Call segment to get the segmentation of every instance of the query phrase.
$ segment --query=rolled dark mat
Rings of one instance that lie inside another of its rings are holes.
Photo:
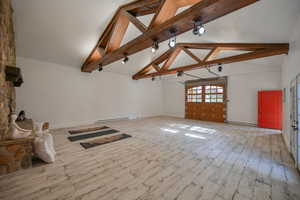
[[[103,127],[97,127],[87,128],[75,130],[70,130],[69,132],[71,135],[76,134],[87,132],[97,131],[100,130],[110,128],[106,126],[101,126]]]
[[[93,133],[83,134],[84,135],[69,136],[68,139],[72,142],[76,141],[90,138],[97,137],[105,135],[107,135],[119,132],[118,130],[110,129],[111,130],[102,131]]]
[[[79,144],[86,149],[94,147],[101,145],[102,145],[114,142],[128,138],[132,137],[131,135],[125,134],[118,134],[120,135],[116,135],[108,137],[101,138],[93,140],[88,142],[82,143]]]

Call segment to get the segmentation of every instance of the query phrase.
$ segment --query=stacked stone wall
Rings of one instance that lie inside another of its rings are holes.
[[[16,66],[16,53],[14,33],[13,16],[13,11],[11,7],[11,0],[0,0],[0,140],[5,140],[7,136],[8,132],[9,122],[10,124],[9,118],[10,114],[15,111],[15,90],[11,82],[6,81],[5,70],[5,66]]]

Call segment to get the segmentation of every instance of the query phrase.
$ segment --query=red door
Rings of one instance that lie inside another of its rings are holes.
[[[281,129],[282,129],[282,92],[283,91],[280,90],[276,91],[259,91],[258,94],[258,126],[262,128]]]

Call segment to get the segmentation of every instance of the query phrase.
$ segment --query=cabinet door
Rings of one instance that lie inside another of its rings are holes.
[[[282,129],[282,91],[280,90],[278,91],[259,91],[258,94],[258,126],[262,128],[281,129]]]

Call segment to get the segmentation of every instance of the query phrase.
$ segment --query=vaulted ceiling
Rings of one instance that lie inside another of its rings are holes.
[[[49,1],[31,0],[13,0],[13,7],[15,11],[16,36],[17,44],[17,56],[26,57],[61,64],[80,69],[83,62],[93,48],[114,13],[120,5],[130,2],[126,0],[103,1],[97,0],[90,0],[86,1],[78,0],[53,0]],[[270,1],[264,0],[254,4],[206,24],[207,33],[201,37],[196,37],[190,32],[181,35],[177,38],[178,42],[223,42],[282,43],[288,42],[295,23],[300,12],[300,0],[274,0]],[[119,61],[104,70],[128,75],[132,75],[138,71],[161,53],[168,49],[168,44],[165,42],[160,45],[160,49],[154,56],[149,48],[130,57],[130,61],[125,65],[121,65]],[[277,57],[266,58],[251,62],[259,65],[278,66],[282,63],[283,56],[275,56]],[[129,29],[122,43],[125,43],[141,33],[133,25],[129,25]],[[140,17],[140,20],[146,24],[150,22],[152,16]]]

